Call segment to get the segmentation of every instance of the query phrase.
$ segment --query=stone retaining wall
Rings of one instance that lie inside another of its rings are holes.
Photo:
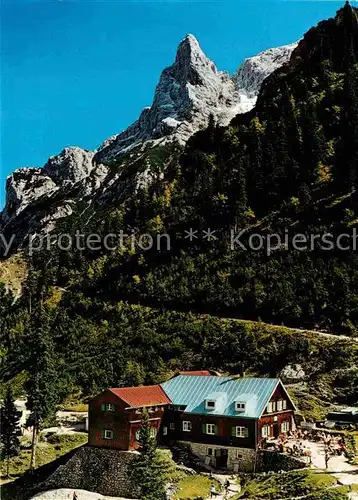
[[[130,466],[133,460],[138,456],[136,452],[128,452],[87,446],[83,446],[72,456],[66,464],[60,466],[45,482],[41,484],[41,491],[52,489],[63,488],[83,489],[109,496],[132,498],[139,498],[139,493],[138,488],[132,483],[129,477]]]
[[[281,471],[288,471],[297,469],[301,469],[307,466],[306,462],[299,458],[291,456],[286,454],[273,451],[261,450],[263,451],[258,452],[257,466],[257,470],[265,472],[272,471],[276,472]]]

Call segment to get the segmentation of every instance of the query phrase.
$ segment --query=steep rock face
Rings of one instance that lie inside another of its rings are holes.
[[[242,92],[246,94],[249,99],[253,99],[253,106],[262,83],[272,72],[281,67],[288,62],[294,49],[297,47],[298,43],[295,43],[277,48],[271,48],[262,52],[255,56],[247,59],[243,62],[234,78],[235,78],[237,86]]]
[[[14,172],[8,177],[6,187],[6,205],[0,220],[3,224],[7,224],[14,218],[19,216],[28,206],[37,201],[44,198],[49,198],[62,188],[66,187],[70,187],[89,176],[95,167],[92,161],[94,153],[82,149],[78,147],[65,148],[59,155],[52,156],[44,166],[43,168],[27,168],[19,169]]]
[[[29,205],[35,200],[55,192],[58,188],[53,180],[44,173],[43,169],[39,168],[23,168],[15,171],[8,177],[6,185],[6,203],[5,208],[1,215],[3,223],[7,223],[12,219],[16,217]]]
[[[71,148],[66,148],[58,155],[52,156],[45,165],[43,169],[50,178],[52,178],[55,183],[60,184],[69,182],[75,183],[86,177],[90,174],[94,167],[92,160],[93,160],[94,153],[89,151],[84,150],[78,147],[69,147]]]

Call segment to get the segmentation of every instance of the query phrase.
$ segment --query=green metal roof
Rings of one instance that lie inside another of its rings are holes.
[[[260,417],[276,387],[280,383],[280,379],[264,378],[242,378],[211,376],[195,376],[179,375],[166,382],[161,385],[164,390],[174,405],[186,406],[185,413],[228,416],[233,417],[240,416],[250,418],[258,418]],[[245,411],[239,412],[235,410],[235,405],[236,401],[245,402]],[[206,400],[215,400],[216,402],[214,411],[206,409]]]

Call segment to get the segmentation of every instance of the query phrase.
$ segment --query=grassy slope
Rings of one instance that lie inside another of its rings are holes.
[[[188,476],[183,479],[177,483],[178,490],[174,497],[174,500],[185,500],[196,499],[197,497],[201,497],[205,498],[209,497],[211,484],[215,484],[216,491],[220,491],[220,485],[217,481],[211,480],[206,476],[199,475],[197,476]]]
[[[88,437],[86,433],[79,433],[77,434],[56,436],[49,441],[40,440],[37,450],[36,459],[36,467],[40,467],[51,462],[56,460],[72,450],[86,443],[87,443]],[[13,457],[10,461],[10,477],[17,477],[25,473],[29,467],[31,455],[31,451],[29,438],[22,438],[21,442],[22,448],[19,456]],[[6,464],[2,460],[0,463],[1,476],[4,477],[6,470]]]
[[[26,280],[28,273],[28,266],[24,258],[21,253],[17,253],[10,257],[6,260],[0,262],[0,282],[3,282],[7,288],[11,290],[16,297],[21,294],[23,284]]]
[[[294,471],[284,474],[275,474],[267,477],[263,477],[252,479],[248,479],[242,487],[242,491],[236,498],[245,498],[255,500],[270,500],[282,498],[292,498],[296,496],[302,496],[317,492],[325,491],[336,484],[336,480],[328,474],[309,470],[302,471]]]

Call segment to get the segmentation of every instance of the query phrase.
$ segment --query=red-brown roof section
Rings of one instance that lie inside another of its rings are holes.
[[[171,404],[171,401],[166,394],[160,385],[153,385],[151,386],[130,387],[120,388],[110,388],[109,390],[121,399],[131,407],[157,406],[160,405]]]
[[[202,370],[200,371],[179,371],[178,375],[199,376],[210,376],[213,374],[208,370]]]

